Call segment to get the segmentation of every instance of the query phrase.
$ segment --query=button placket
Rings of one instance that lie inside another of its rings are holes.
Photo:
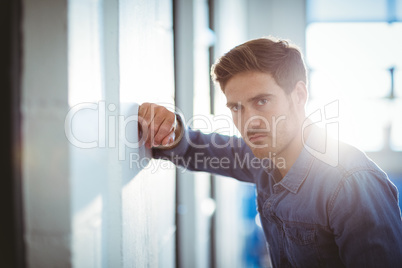
[[[284,189],[284,188],[281,184],[277,184],[273,186],[274,190],[274,193],[277,194],[283,191]]]
[[[272,196],[266,200],[263,205],[263,214],[265,218],[272,222],[277,224],[278,220],[278,218],[276,215],[275,211],[275,207],[276,201],[275,196]]]
[[[273,212],[272,209],[273,202],[272,198],[268,198],[264,203],[262,208],[263,212],[265,218],[272,221]]]

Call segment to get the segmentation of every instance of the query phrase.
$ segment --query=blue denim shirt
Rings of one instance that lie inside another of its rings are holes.
[[[352,146],[336,141],[331,141],[335,150],[327,150],[328,140],[325,131],[314,128],[298,158],[283,179],[280,174],[268,159],[262,160],[255,158],[251,151],[241,138],[224,136],[214,133],[208,134],[186,129],[185,134],[177,146],[170,150],[153,149],[153,157],[169,160],[190,170],[205,171],[235,178],[239,180],[256,184],[258,210],[274,267],[402,267],[402,228],[401,213],[398,204],[398,192],[385,173],[362,152]]]

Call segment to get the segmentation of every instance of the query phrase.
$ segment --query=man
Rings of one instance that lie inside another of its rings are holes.
[[[397,189],[389,180],[386,174],[362,152],[351,146],[328,138],[325,131],[315,126],[305,117],[305,106],[308,94],[306,87],[306,70],[300,51],[287,42],[268,38],[262,38],[249,41],[234,48],[218,60],[212,68],[212,75],[226,96],[228,107],[231,111],[234,123],[242,135],[242,139],[215,134],[206,134],[186,128],[181,117],[176,124],[176,115],[163,107],[145,102],[139,109],[139,116],[143,118],[143,126],[146,146],[153,147],[153,157],[167,159],[188,169],[212,172],[256,184],[258,209],[274,267],[397,267],[402,265],[402,224]],[[222,160],[219,165],[211,161],[215,158]]]

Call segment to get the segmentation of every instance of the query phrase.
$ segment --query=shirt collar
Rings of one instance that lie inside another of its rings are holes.
[[[321,148],[325,141],[325,134],[324,136],[321,129],[313,125],[311,131],[307,139],[299,156],[284,178],[278,183],[292,193],[296,194],[305,180],[309,174],[313,163],[315,158],[307,149],[306,151],[306,144],[308,148]]]

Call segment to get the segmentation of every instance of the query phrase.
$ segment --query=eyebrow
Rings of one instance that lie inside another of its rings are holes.
[[[262,98],[268,98],[273,96],[273,94],[259,94],[247,100],[247,102],[253,102]],[[227,102],[226,106],[229,108],[234,106],[238,104],[240,102]]]

